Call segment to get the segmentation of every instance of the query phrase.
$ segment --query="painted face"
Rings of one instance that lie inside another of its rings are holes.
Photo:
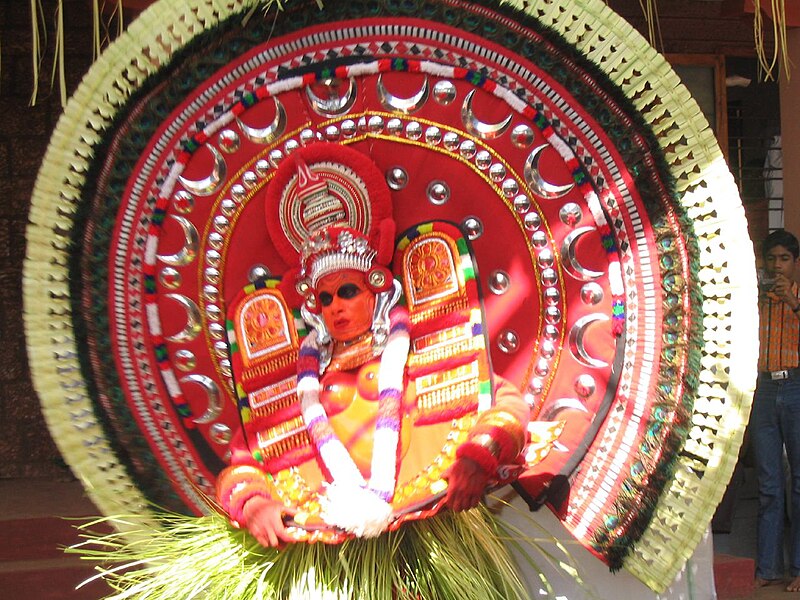
[[[323,276],[316,285],[317,297],[321,307],[321,314],[333,339],[342,342],[350,341],[367,332],[371,327],[375,300],[375,296],[366,286],[364,274],[354,270],[345,270]]]
[[[779,274],[783,275],[791,280],[794,275],[796,266],[798,262],[787,248],[781,245],[777,245],[769,250],[765,256],[765,266],[768,273],[773,276]]]

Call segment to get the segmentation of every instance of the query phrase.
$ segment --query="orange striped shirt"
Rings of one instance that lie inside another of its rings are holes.
[[[774,371],[799,367],[800,363],[800,318],[782,301],[771,294],[761,295],[759,302],[760,330],[760,346],[759,371]],[[795,282],[791,287],[796,297],[798,293],[798,287]]]

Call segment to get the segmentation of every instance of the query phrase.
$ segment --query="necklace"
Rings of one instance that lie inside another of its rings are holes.
[[[374,437],[369,483],[365,481],[352,458],[332,428],[325,410],[320,401],[320,347],[316,332],[312,332],[302,343],[298,360],[298,392],[301,402],[301,411],[310,437],[331,479],[324,494],[320,498],[323,519],[329,524],[339,527],[360,537],[376,536],[383,532],[391,521],[392,509],[389,503],[394,493],[398,468],[397,455],[404,383],[403,376],[410,346],[408,314],[405,308],[396,307],[390,315],[390,334],[382,355],[378,373],[379,404]],[[372,357],[372,336],[351,344],[357,357],[362,355],[362,346],[368,348]]]
[[[376,349],[373,344],[373,337],[372,332],[368,332],[355,339],[345,342],[334,342],[331,361],[325,371],[328,372],[345,371],[353,369],[366,363],[377,355]]]

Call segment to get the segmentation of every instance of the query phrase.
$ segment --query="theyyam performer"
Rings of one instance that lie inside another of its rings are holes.
[[[510,382],[492,381],[485,341],[483,313],[466,239],[456,226],[432,222],[415,226],[402,240],[395,257],[390,190],[377,168],[362,155],[342,145],[319,142],[297,150],[281,164],[267,192],[267,220],[272,237],[290,262],[301,263],[279,282],[258,281],[234,302],[227,323],[244,429],[232,442],[232,464],[217,479],[218,498],[228,514],[266,546],[300,540],[336,541],[349,536],[374,537],[405,520],[433,515],[442,504],[457,512],[477,505],[490,482],[497,483],[499,467],[504,467],[506,481],[525,464],[521,454],[527,443],[530,408]],[[562,428],[557,421],[525,451],[529,463],[537,463]],[[289,304],[300,310],[303,320],[296,326]],[[281,517],[288,513],[297,525],[286,528]],[[394,257],[397,277],[386,267]]]
[[[547,588],[533,565],[551,557],[538,551],[537,512],[511,525],[482,502],[494,490],[532,509],[547,507],[590,559],[627,572],[658,594],[668,589],[700,541],[735,463],[755,381],[755,271],[735,185],[703,115],[664,59],[600,0],[505,3],[454,0],[280,3],[246,0],[160,0],[140,16],[88,73],[57,126],[34,191],[25,272],[26,327],[32,369],[45,416],[63,455],[119,533],[91,539],[77,550],[95,557],[118,597],[182,597],[525,598]]]

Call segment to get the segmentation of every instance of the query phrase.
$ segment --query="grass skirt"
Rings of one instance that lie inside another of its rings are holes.
[[[398,530],[370,539],[354,539],[338,545],[297,543],[278,550],[263,547],[245,531],[232,528],[225,516],[216,513],[199,518],[173,514],[161,515],[160,523],[152,524],[143,516],[106,518],[80,527],[85,541],[67,550],[97,562],[99,574],[114,591],[109,599],[145,598],[149,600],[210,599],[348,599],[359,600],[410,599],[505,600],[530,597],[516,565],[502,539],[510,537],[506,527],[483,506],[461,513],[443,512],[433,518],[406,523]],[[128,531],[104,534],[93,531],[102,522],[109,522]]]

